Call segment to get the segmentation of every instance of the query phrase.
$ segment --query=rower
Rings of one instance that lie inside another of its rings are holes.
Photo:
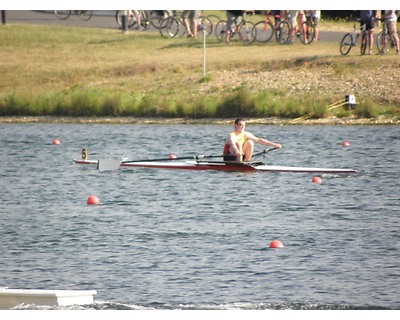
[[[254,147],[254,143],[256,143],[267,146],[272,146],[278,149],[282,148],[281,145],[262,138],[257,137],[251,133],[245,130],[245,121],[241,118],[237,118],[235,121],[235,130],[230,133],[227,137],[224,147],[223,153],[224,157],[223,156],[224,161],[234,161],[241,162],[245,161],[250,162],[253,154]]]

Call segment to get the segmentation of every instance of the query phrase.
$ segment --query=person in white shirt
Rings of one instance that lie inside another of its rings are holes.
[[[314,40],[316,43],[319,39],[319,31],[318,27],[320,18],[321,16],[321,10],[313,10],[312,15],[312,19],[314,23],[314,26],[315,34]]]
[[[387,26],[389,34],[393,37],[395,43],[396,49],[396,54],[399,55],[400,53],[399,38],[397,32],[397,16],[395,10],[385,10],[383,15],[381,17],[383,21],[387,23]]]

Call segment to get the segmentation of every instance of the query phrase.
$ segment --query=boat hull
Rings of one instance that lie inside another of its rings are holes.
[[[20,289],[16,289],[0,288],[0,308],[1,310],[13,308],[21,304],[30,304],[51,306],[54,305],[62,306],[71,305],[85,305],[94,303],[93,295],[98,293],[94,290],[64,290]]]
[[[183,161],[172,160],[170,161],[161,161],[123,162],[120,163],[119,168],[141,168],[164,169],[193,170],[200,171],[209,170],[250,172],[254,171],[269,172],[292,172],[315,173],[352,173],[358,171],[353,169],[328,168],[308,167],[275,166],[257,163],[232,163],[222,162],[200,161],[191,160]],[[86,160],[74,159],[74,162],[77,164],[95,167],[98,167],[98,160]]]

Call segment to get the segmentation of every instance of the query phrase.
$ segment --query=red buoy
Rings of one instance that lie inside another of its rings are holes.
[[[322,183],[322,179],[319,177],[313,177],[312,180],[313,183],[316,183],[321,184]]]
[[[344,141],[342,144],[343,147],[347,147],[351,145],[350,144],[348,141]]]
[[[95,205],[99,204],[99,198],[93,195],[91,196],[89,196],[87,200],[87,204],[90,205]]]
[[[169,157],[169,159],[176,159],[176,155],[172,154],[170,154]]]
[[[281,241],[277,240],[274,240],[270,243],[269,248],[284,248],[284,246]]]
[[[52,143],[52,144],[57,145],[61,144],[60,143],[60,140],[56,139],[54,139]]]

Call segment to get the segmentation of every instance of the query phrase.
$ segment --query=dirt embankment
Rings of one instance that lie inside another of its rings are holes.
[[[232,124],[233,119],[193,119],[177,118],[173,119],[161,118],[144,118],[122,117],[105,117],[87,118],[49,117],[45,116],[43,117],[0,117],[0,123],[65,123],[84,124],[91,123],[114,124],[205,124]],[[361,119],[354,117],[341,118],[333,117],[326,117],[328,118],[314,119],[307,119],[300,121],[296,121],[294,125],[400,125],[400,120],[388,118],[380,117],[372,119]],[[277,118],[247,118],[246,121],[253,124],[278,125],[290,125],[290,120]]]

